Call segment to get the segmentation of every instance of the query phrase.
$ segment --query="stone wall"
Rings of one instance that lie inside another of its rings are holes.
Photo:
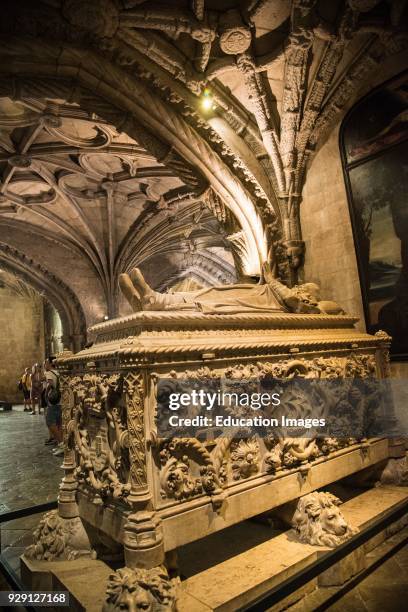
[[[364,318],[356,256],[339,148],[339,126],[337,126],[314,159],[307,175],[301,209],[301,219],[303,236],[306,246],[306,252],[304,274],[305,280],[316,282],[321,286],[323,298],[333,299],[341,305],[346,312],[360,317],[360,327],[364,329]]]
[[[44,358],[44,333],[43,310],[43,299],[35,294],[22,296],[18,295],[6,286],[0,289],[0,399],[22,404],[22,394],[17,388],[18,381],[25,367],[31,367],[34,362],[41,362]]]

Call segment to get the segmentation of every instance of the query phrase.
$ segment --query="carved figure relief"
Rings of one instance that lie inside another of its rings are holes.
[[[120,285],[123,293],[134,311],[149,310],[201,311],[206,314],[223,313],[241,313],[257,311],[271,312],[276,311],[318,314],[318,313],[333,314],[342,314],[342,309],[334,302],[320,300],[318,286],[312,283],[298,286],[290,289],[276,278],[268,265],[264,265],[264,272],[266,282],[260,285],[246,284],[214,287],[196,292],[171,293],[163,294],[155,291],[148,285],[139,269],[135,267],[129,274],[125,273],[120,275]]]
[[[220,492],[220,482],[211,456],[205,445],[195,438],[179,439],[175,438],[169,441],[165,441],[161,443],[159,456],[161,465],[160,476],[161,491],[162,497],[179,500],[191,498],[202,493],[212,495]]]
[[[180,460],[172,457],[166,462],[161,471],[161,483],[163,491],[163,495],[178,500],[187,499],[196,495],[202,492],[202,485],[199,478],[194,478],[190,473],[190,469],[188,456],[184,455]]]
[[[233,476],[234,480],[246,479],[255,474],[259,471],[260,458],[259,451],[259,447],[256,439],[249,439],[247,440],[242,440],[232,443],[231,456]]]

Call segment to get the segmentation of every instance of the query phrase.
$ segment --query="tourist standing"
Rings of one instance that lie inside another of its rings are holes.
[[[33,365],[31,375],[31,390],[30,394],[31,400],[31,408],[32,406],[31,414],[34,415],[36,414],[36,405],[38,405],[38,413],[41,414],[41,403],[42,381],[42,374],[40,365],[37,363]]]
[[[51,360],[47,359],[44,363],[44,374],[46,381],[46,391],[45,395],[47,403],[46,414],[46,422],[50,435],[50,440],[53,439],[58,443],[53,452],[54,456],[60,456],[64,454],[64,450],[62,430],[62,420],[60,400],[60,384],[58,372],[53,368]]]
[[[24,411],[30,411],[30,399],[31,381],[31,377],[29,368],[27,367],[21,377],[19,383],[19,389],[22,391],[23,395],[24,407]]]

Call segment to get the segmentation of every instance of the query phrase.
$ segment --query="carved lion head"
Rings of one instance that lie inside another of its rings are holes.
[[[296,511],[293,518],[292,525],[302,542],[315,545],[334,547],[340,544],[354,535],[358,530],[349,525],[340,511],[338,507],[341,503],[339,499],[330,493],[320,492],[314,492],[299,499]]]
[[[156,567],[149,570],[143,569],[132,569],[125,567],[118,570],[110,576],[106,593],[107,597],[103,608],[103,612],[112,612],[122,610],[126,610],[130,612],[171,612],[175,610],[175,592],[174,587],[168,576],[166,569],[162,567]]]

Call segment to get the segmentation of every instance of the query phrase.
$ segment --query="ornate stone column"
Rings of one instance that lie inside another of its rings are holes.
[[[65,473],[60,485],[58,499],[58,513],[63,518],[71,518],[78,517],[79,513],[76,496],[78,483],[74,475],[74,471],[76,467],[75,451],[69,440],[72,426],[73,413],[75,404],[75,398],[72,384],[75,379],[71,379],[62,372],[60,376],[61,397],[62,425],[64,448],[64,458],[62,466]],[[64,351],[64,356],[70,352]]]
[[[130,466],[130,492],[128,499],[135,511],[129,515],[125,525],[124,548],[126,565],[131,568],[140,567],[148,569],[164,563],[164,551],[161,521],[152,510],[138,510],[141,506],[145,508],[149,504],[151,497],[147,481],[146,458],[145,424],[144,412],[143,375],[137,371],[126,372],[124,379],[124,388],[127,414],[128,442]]]
[[[131,371],[126,373],[124,377],[124,387],[127,415],[128,438],[127,442],[128,444],[130,464],[130,483],[131,489],[128,498],[129,502],[136,505],[140,502],[148,502],[151,497],[147,483],[144,413],[143,379],[140,372]]]

